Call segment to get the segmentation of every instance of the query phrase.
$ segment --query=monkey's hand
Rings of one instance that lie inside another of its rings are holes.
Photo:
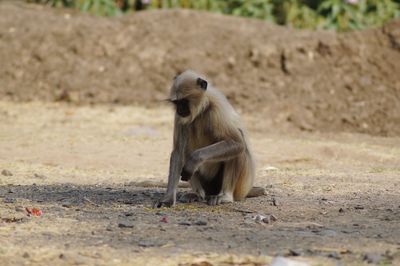
[[[153,204],[153,208],[170,207],[174,207],[176,202],[176,198],[175,195],[165,194],[162,198],[158,200]]]
[[[189,181],[192,175],[192,173],[188,172],[184,167],[181,172],[181,180],[184,181]]]

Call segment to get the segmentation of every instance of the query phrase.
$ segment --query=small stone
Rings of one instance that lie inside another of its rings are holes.
[[[270,265],[273,266],[307,266],[310,264],[303,262],[297,261],[289,259],[279,256],[273,259]]]
[[[339,211],[339,213],[344,213],[345,212],[343,208],[340,208]]]
[[[143,240],[139,241],[138,245],[141,247],[153,247],[156,245],[152,242],[147,240]]]
[[[1,174],[5,176],[13,176],[12,172],[6,169],[5,169],[3,170],[2,170]]]
[[[201,226],[206,226],[207,224],[207,222],[202,220],[199,220],[195,222],[194,221],[194,225]]]
[[[132,222],[128,221],[122,221],[118,223],[118,227],[121,228],[133,228],[134,226],[134,224]]]
[[[46,179],[48,178],[44,175],[39,174],[35,173],[33,177],[35,178],[42,179]]]
[[[366,255],[365,253],[363,260],[367,262],[367,263],[374,264],[379,264],[379,262],[380,262],[382,258],[380,254],[374,253],[367,253]]]
[[[63,202],[62,205],[62,207],[69,208],[73,207],[71,206],[73,205],[69,202]]]
[[[7,198],[4,198],[3,202],[6,203],[15,203],[16,201],[16,199],[12,198],[5,197]]]
[[[30,256],[28,252],[23,252],[25,253],[21,256],[24,258],[30,258]]]
[[[354,208],[358,210],[360,210],[364,209],[364,207],[360,205],[356,205]]]
[[[301,251],[297,250],[289,249],[288,255],[291,256],[301,256],[302,255]]]
[[[328,254],[327,257],[335,259],[340,260],[341,258],[337,252],[332,252]]]
[[[278,206],[279,205],[275,197],[273,198],[272,199],[272,205],[274,206]]]
[[[25,212],[25,208],[24,208],[21,206],[16,206],[15,209],[15,211],[20,212]]]
[[[109,225],[106,227],[106,231],[113,231],[113,229],[111,225]]]
[[[338,233],[334,230],[328,229],[324,230],[322,230],[318,232],[319,235],[326,236],[336,236],[337,234]]]
[[[191,226],[191,223],[186,221],[182,221],[184,222],[180,222],[177,224],[187,226]]]

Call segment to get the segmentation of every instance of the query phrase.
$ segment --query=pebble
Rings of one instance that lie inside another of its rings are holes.
[[[24,208],[21,206],[16,206],[15,209],[15,211],[20,212],[25,212],[25,208]]]
[[[291,256],[301,256],[302,254],[300,250],[289,249],[288,255]]]
[[[33,177],[35,178],[42,179],[46,179],[48,178],[44,175],[39,174],[35,173]]]
[[[367,263],[374,264],[379,264],[379,262],[380,262],[382,258],[380,254],[374,253],[367,253],[366,255],[365,253],[363,260],[367,262]]]
[[[336,252],[332,252],[328,254],[327,257],[330,258],[331,258],[339,260],[341,259],[340,255]]]
[[[199,220],[193,223],[195,225],[202,226],[206,226],[207,224],[207,222],[202,220]]]
[[[143,247],[158,247],[163,245],[165,243],[161,243],[150,240],[141,240],[138,242],[138,246]]]
[[[4,198],[3,202],[6,203],[15,203],[16,201],[16,199],[12,198],[5,197],[7,198]]]
[[[184,222],[180,222],[177,224],[187,226],[191,226],[191,223],[186,221],[182,221]]]
[[[111,225],[109,225],[106,227],[106,231],[113,231],[113,229]]]
[[[5,169],[3,170],[2,170],[1,174],[5,176],[13,176],[12,172],[6,169]]]
[[[133,228],[134,226],[134,224],[132,222],[128,221],[122,221],[118,223],[118,227],[121,228]]]
[[[73,207],[71,206],[73,205],[69,202],[63,202],[62,205],[62,207],[69,208]]]
[[[274,258],[270,265],[273,266],[308,266],[309,264],[307,263],[293,260],[278,256]]]

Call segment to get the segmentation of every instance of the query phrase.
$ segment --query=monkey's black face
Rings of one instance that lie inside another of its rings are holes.
[[[172,101],[175,105],[176,107],[176,111],[178,115],[182,117],[186,117],[190,115],[189,100],[187,99],[181,99]]]

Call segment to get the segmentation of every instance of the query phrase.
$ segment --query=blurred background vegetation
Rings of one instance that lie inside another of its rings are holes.
[[[45,4],[55,7],[63,7],[76,8],[92,14],[104,16],[113,16],[121,14],[149,9],[170,8],[183,8],[212,11],[227,14],[261,19],[296,28],[321,29],[331,29],[339,31],[344,31],[360,29],[373,26],[379,26],[391,19],[400,17],[400,0],[25,0],[31,2]]]

